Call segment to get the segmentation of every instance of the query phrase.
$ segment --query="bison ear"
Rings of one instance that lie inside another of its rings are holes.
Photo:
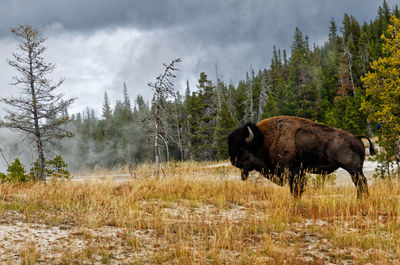
[[[249,134],[249,136],[245,138],[245,140],[248,144],[252,142],[254,139],[254,135],[252,131],[249,126],[247,126]]]

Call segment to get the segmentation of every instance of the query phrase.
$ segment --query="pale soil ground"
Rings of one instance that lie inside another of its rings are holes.
[[[14,211],[9,211],[1,218],[0,233],[0,264],[34,264],[29,262],[23,263],[22,258],[25,250],[29,256],[38,255],[35,263],[42,264],[134,264],[138,260],[142,261],[136,264],[153,264],[151,257],[169,243],[157,236],[155,231],[151,229],[136,230],[128,233],[125,229],[107,226],[96,228],[87,228],[76,226],[52,225],[36,223],[24,223],[24,216]],[[290,248],[296,248],[300,253],[302,264],[358,264],[352,261],[352,257],[366,257],[378,254],[394,262],[391,264],[399,264],[399,260],[387,253],[376,253],[383,251],[376,249],[365,250],[357,247],[339,247],[316,230],[329,228],[331,224],[321,219],[308,219],[301,223],[294,223],[286,230],[269,233],[270,240],[279,243],[286,241]],[[227,210],[221,210],[212,205],[204,205],[196,208],[180,206],[172,203],[169,208],[163,208],[164,214],[170,217],[171,222],[176,222],[176,218],[189,215],[193,218],[207,216],[205,223],[212,224],[218,220],[235,223],[242,222],[249,214],[244,207],[237,206]],[[350,222],[344,222],[339,225],[348,235],[358,232]],[[137,247],[127,244],[127,232],[131,238],[135,238]],[[229,252],[220,254],[232,258],[232,264],[239,253],[233,253]],[[267,259],[265,264],[274,264],[273,260]],[[269,216],[258,216],[261,220]],[[338,263],[339,257],[344,258]],[[364,225],[369,224],[366,219]],[[30,246],[35,251],[29,250]]]
[[[8,210],[0,217],[0,264],[30,264],[29,256],[37,255],[36,262],[44,264],[131,264],[137,260],[146,261],[166,243],[161,239],[156,237],[155,232],[151,229],[132,231],[126,229],[109,226],[90,228],[76,226],[44,224],[39,222],[30,223],[26,222],[26,216],[18,211]],[[293,224],[291,229],[270,233],[271,240],[287,240],[288,244],[293,241],[300,242],[299,248],[304,264],[310,264],[314,261],[327,261],[319,264],[331,264],[332,255],[342,256],[369,255],[365,250],[354,248],[340,248],[336,246],[319,232],[303,232],[310,226],[325,228],[330,225],[324,220],[315,219]],[[241,222],[248,217],[250,213],[242,206],[234,206],[228,210],[220,209],[213,205],[184,206],[173,203],[167,207],[161,209],[165,215],[174,223],[176,219],[183,220],[199,217],[205,218],[205,222],[212,223],[222,219],[232,223]],[[72,181],[100,181],[123,182],[131,179],[130,174],[123,174],[116,176],[86,176],[74,177]],[[335,185],[341,186],[346,185],[353,185],[349,174],[341,169],[336,172]],[[364,170],[370,184],[373,180],[372,175],[377,163],[365,161]],[[345,222],[340,226],[349,233],[355,233],[354,228],[348,229],[349,224]],[[136,244],[128,244],[126,239],[128,235],[136,240]],[[268,180],[258,179],[257,174],[253,174],[252,178],[256,178],[264,183],[269,184]],[[234,176],[223,176],[223,178],[240,178],[239,172]],[[218,164],[211,167],[226,167],[230,164]],[[351,259],[340,263],[343,264],[354,264]],[[236,253],[225,253],[234,259]],[[143,207],[150,203],[158,203],[143,201]],[[256,216],[256,218],[268,218],[268,216]],[[270,260],[265,260],[269,264],[274,262]]]

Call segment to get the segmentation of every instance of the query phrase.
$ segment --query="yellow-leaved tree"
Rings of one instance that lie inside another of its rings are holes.
[[[393,174],[400,176],[400,77],[400,19],[393,16],[391,19],[391,23],[388,27],[386,34],[381,37],[384,42],[382,48],[383,56],[372,63],[371,67],[372,71],[369,72],[361,79],[366,88],[366,96],[360,108],[368,115],[368,119],[379,124],[380,130],[378,143],[381,149],[377,157],[379,164],[378,170],[381,177]],[[393,163],[397,166],[392,167]]]

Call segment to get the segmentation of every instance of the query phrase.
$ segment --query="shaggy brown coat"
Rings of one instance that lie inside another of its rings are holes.
[[[362,171],[365,154],[365,148],[361,138],[367,138],[370,144],[370,152],[373,156],[375,152],[369,137],[354,135],[346,131],[319,124],[303,118],[287,116],[278,116],[261,121],[256,125],[249,123],[231,133],[228,139],[229,154],[233,165],[239,167],[242,171],[242,179],[246,179],[249,171],[256,170],[274,182],[281,185],[288,179],[291,192],[295,197],[301,196],[306,182],[305,171],[322,174],[329,174],[341,167],[349,172],[356,187],[358,197],[369,195],[367,181]]]

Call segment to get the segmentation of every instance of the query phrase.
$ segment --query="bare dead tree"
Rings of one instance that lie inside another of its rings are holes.
[[[156,168],[155,175],[157,177],[159,176],[160,160],[159,139],[163,140],[167,149],[168,147],[165,137],[162,136],[165,135],[163,123],[164,121],[163,116],[164,110],[162,104],[162,99],[175,95],[174,85],[171,79],[176,78],[175,72],[179,70],[179,69],[175,67],[175,64],[181,62],[181,58],[173,59],[169,65],[163,64],[165,68],[164,72],[157,77],[155,83],[149,83],[148,85],[153,88],[154,92],[152,102],[152,117],[154,124],[154,134],[155,160],[155,164]],[[167,152],[167,158],[169,155]]]
[[[221,109],[221,104],[222,106],[221,99],[221,93],[222,93],[221,89],[222,81],[220,77],[218,71],[218,67],[216,63],[215,67],[216,75],[216,91],[217,95],[218,111],[217,113],[220,113]]]
[[[362,66],[363,71],[364,75],[367,71],[366,69],[369,63],[369,48],[367,44],[366,44],[362,46],[360,50],[360,54],[359,56],[362,63]]]
[[[259,107],[257,115],[257,122],[261,120],[264,109],[266,105],[266,103],[269,97],[269,94],[271,90],[270,74],[269,72],[265,74],[263,74],[262,78],[262,82],[261,89],[259,97]]]
[[[247,99],[244,103],[246,106],[246,120],[254,122],[254,112],[253,93],[253,85],[254,75],[253,73],[251,80],[250,78],[248,72],[246,75],[246,84],[248,88],[247,95]]]
[[[64,79],[54,82],[47,77],[55,68],[55,64],[46,62],[43,56],[43,54],[47,48],[43,45],[46,39],[41,36],[38,30],[28,25],[24,25],[16,28],[12,28],[11,32],[15,34],[19,41],[18,50],[21,53],[12,53],[12,59],[7,60],[7,63],[19,73],[11,78],[13,79],[12,85],[17,86],[20,91],[19,96],[14,96],[7,98],[0,99],[12,109],[5,109],[6,115],[1,125],[22,132],[33,137],[36,147],[39,170],[36,175],[36,179],[41,180],[45,180],[44,172],[45,164],[44,147],[45,143],[54,143],[54,139],[73,136],[62,125],[69,120],[66,110],[77,99],[75,98],[64,100],[62,93],[56,93],[56,89],[64,82]]]
[[[230,112],[235,124],[240,124],[240,123],[237,117],[237,109],[235,106],[239,104],[238,102],[235,98],[234,94],[233,90],[234,91],[233,85],[229,85],[229,87],[227,97],[227,103],[229,111]]]
[[[353,92],[355,96],[355,86],[354,82],[352,69],[353,63],[353,56],[351,52],[348,47],[344,44],[344,53],[347,58],[348,62],[348,69],[351,85],[352,92]]]
[[[251,80],[249,84],[250,85],[249,88],[249,92],[248,96],[249,98],[249,111],[250,121],[253,121],[254,123],[254,114],[253,93],[253,83]]]

